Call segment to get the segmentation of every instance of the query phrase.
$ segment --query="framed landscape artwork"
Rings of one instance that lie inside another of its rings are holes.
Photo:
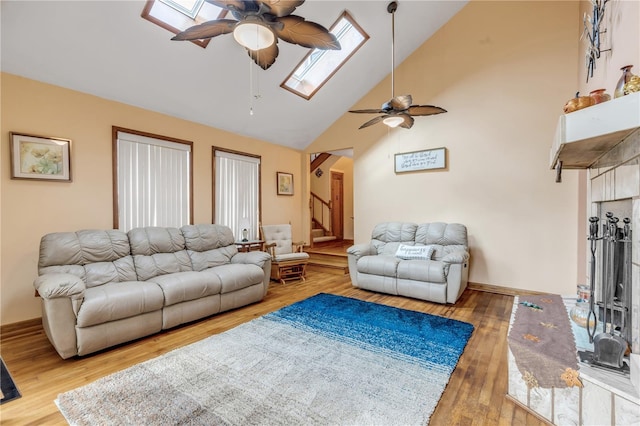
[[[293,175],[290,173],[281,172],[277,172],[277,195],[294,195],[293,179]]]
[[[11,179],[27,179],[71,182],[71,164],[70,160],[71,146],[71,140],[66,139],[29,135],[11,132],[10,139]]]

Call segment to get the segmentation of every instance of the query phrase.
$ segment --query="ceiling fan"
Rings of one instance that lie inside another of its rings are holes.
[[[371,126],[381,121],[389,127],[400,127],[408,129],[412,127],[414,122],[414,116],[425,116],[438,114],[448,112],[444,108],[431,105],[412,105],[412,99],[411,95],[405,95],[395,96],[394,91],[395,46],[395,13],[397,9],[397,2],[393,1],[387,5],[387,10],[392,16],[392,69],[391,73],[392,89],[392,99],[382,105],[380,109],[372,109],[352,110],[348,111],[352,113],[384,114],[367,121],[358,128],[360,129]]]
[[[196,40],[210,38],[224,34],[233,33],[235,40],[247,50],[249,55],[257,65],[266,70],[275,62],[279,52],[277,44],[279,38],[287,42],[309,48],[340,50],[340,44],[334,35],[321,25],[296,15],[292,15],[296,8],[305,2],[303,0],[206,0],[206,1],[231,12],[235,19],[219,19],[206,22],[189,28],[173,37],[172,40]]]

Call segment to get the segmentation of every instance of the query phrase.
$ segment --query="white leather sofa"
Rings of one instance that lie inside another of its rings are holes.
[[[88,230],[47,234],[41,239],[39,261],[39,276],[33,283],[42,300],[43,327],[49,339],[62,358],[88,354],[208,316],[262,300],[268,289],[271,263],[271,257],[265,252],[238,253],[233,235],[229,227],[213,224],[202,224],[171,228],[151,227],[133,229],[127,233],[117,230]]]
[[[455,303],[467,287],[469,258],[466,226],[460,224],[432,223],[419,224],[402,222],[385,222],[375,226],[369,243],[351,246],[347,251],[350,276],[353,286],[364,289],[396,295],[400,295],[440,303]],[[411,254],[413,248],[415,252],[428,252],[427,256]],[[399,251],[400,246],[405,246]]]

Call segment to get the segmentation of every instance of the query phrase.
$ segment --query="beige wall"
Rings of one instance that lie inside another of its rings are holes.
[[[577,279],[577,259],[579,184],[576,173],[566,173],[562,185],[554,182],[554,172],[549,169],[549,151],[557,121],[567,97],[577,85],[577,63],[583,52],[579,47],[579,2],[495,2],[475,1],[470,3],[428,41],[395,70],[396,94],[412,93],[414,103],[438,105],[448,109],[448,113],[432,117],[417,118],[413,129],[388,130],[383,124],[357,131],[366,116],[347,113],[308,148],[308,152],[327,151],[344,147],[333,146],[334,141],[354,140],[355,241],[368,241],[373,224],[387,220],[460,222],[468,226],[471,253],[470,282],[568,294],[574,292]],[[393,154],[437,147],[447,147],[448,170],[394,175]],[[388,78],[353,107],[374,108],[390,97]],[[395,37],[401,41],[402,29],[397,28]]]
[[[1,74],[1,128],[3,156],[1,186],[2,213],[0,230],[1,236],[1,324],[7,324],[41,316],[39,299],[35,298],[32,283],[37,274],[38,249],[41,236],[50,232],[97,228],[112,228],[111,125],[194,141],[194,223],[212,223],[212,146],[218,146],[262,156],[262,219],[264,223],[292,222],[295,238],[302,238],[301,212],[305,191],[301,176],[303,154],[294,150],[243,137],[191,122],[170,117],[85,94],[7,74]],[[10,180],[8,153],[9,131],[72,139],[72,164],[73,182],[69,183],[17,180]],[[294,182],[302,182],[293,197],[276,196],[276,170],[294,173]]]
[[[603,88],[613,97],[615,87],[622,73],[620,68],[629,64],[634,65],[632,72],[640,75],[640,17],[640,0],[615,0],[606,3],[604,19],[601,25],[601,31],[606,31],[602,34],[601,47],[601,57],[596,61],[594,74],[587,82],[586,61],[583,54],[579,55],[577,71],[578,77],[578,84],[575,90],[566,94],[568,100],[578,91],[581,95],[587,95],[593,90]],[[586,196],[587,180],[587,175],[585,171],[571,171],[566,173],[576,173],[580,182],[580,204],[578,226],[579,236],[586,235],[588,227],[587,222],[587,213],[589,209]],[[589,256],[586,238],[578,238],[578,274],[580,282],[587,282],[587,260]],[[579,15],[579,32],[583,31],[584,26],[582,21],[584,16],[593,16],[593,4],[589,1],[581,1]],[[580,42],[579,53],[585,52],[588,45],[585,38]]]

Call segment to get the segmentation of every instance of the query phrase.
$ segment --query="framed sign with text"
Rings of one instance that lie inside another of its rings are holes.
[[[394,169],[395,173],[399,173],[446,168],[446,147],[432,149],[395,154],[395,164]]]

